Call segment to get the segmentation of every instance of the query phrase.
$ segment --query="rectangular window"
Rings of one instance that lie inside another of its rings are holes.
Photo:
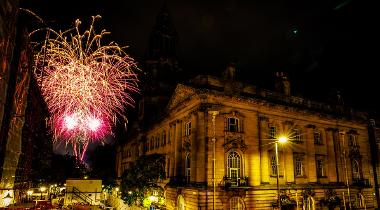
[[[167,143],[170,144],[171,143],[172,133],[172,127],[169,127],[168,136]]]
[[[323,156],[318,157],[316,159],[316,163],[317,177],[324,177],[326,176],[325,171],[324,160]]]
[[[238,132],[239,130],[239,120],[236,118],[230,117],[232,118],[228,118],[228,131],[233,132]]]
[[[301,140],[300,133],[299,129],[293,129],[293,142],[298,144],[302,143]]]
[[[191,134],[191,122],[189,122],[185,124],[185,136],[190,136]]]
[[[270,170],[270,176],[277,176],[277,170],[276,155],[275,151],[269,151]],[[278,152],[278,156],[279,174],[280,176],[284,175],[283,173],[284,167],[280,164],[284,164],[283,159],[283,153],[279,151]]]
[[[162,133],[162,146],[165,146],[166,144],[166,133],[164,130]]]
[[[349,134],[348,138],[349,136],[349,140],[348,143],[349,141],[349,146],[353,146],[353,147],[357,146],[356,137],[354,134]]]
[[[271,161],[270,159],[271,163],[271,174],[272,176],[276,176],[277,174],[277,168],[276,157],[275,155],[271,155]]]
[[[269,138],[271,139],[275,139],[276,137],[276,126],[272,125],[270,126],[269,127]]]
[[[321,133],[318,131],[314,131],[314,144],[318,144],[321,145],[322,143]]]
[[[304,160],[304,154],[295,153],[294,156],[294,173],[295,177],[300,177],[304,176],[304,165],[303,160],[304,162],[303,158]]]

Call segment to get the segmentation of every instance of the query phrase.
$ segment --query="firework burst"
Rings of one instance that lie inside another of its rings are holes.
[[[125,116],[125,106],[133,106],[134,101],[130,94],[139,91],[137,84],[138,80],[136,72],[138,69],[136,63],[117,44],[112,42],[107,45],[101,45],[101,38],[109,33],[104,30],[97,34],[94,29],[94,23],[100,16],[92,17],[92,22],[89,29],[81,35],[79,26],[81,22],[77,19],[73,29],[62,32],[57,32],[51,29],[47,29],[47,35],[45,41],[39,44],[39,50],[35,58],[35,75],[51,115],[49,122],[56,140],[64,140],[68,144],[72,144],[76,156],[82,160],[89,142],[100,141],[106,136],[112,133],[111,128],[116,122],[117,116]]]

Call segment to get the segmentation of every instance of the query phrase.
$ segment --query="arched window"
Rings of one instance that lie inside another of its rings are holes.
[[[241,175],[241,156],[235,151],[228,153],[227,164],[227,174],[230,179],[231,177],[232,183],[232,185],[237,185],[238,183],[238,179],[240,179]]]
[[[191,158],[190,154],[187,154],[186,158],[185,167],[185,171],[186,183],[190,183],[191,167]]]
[[[246,209],[244,207],[244,203],[242,199],[238,197],[233,197],[231,198],[229,203],[230,207],[229,209],[232,210],[242,210]]]
[[[185,136],[190,136],[191,134],[191,122],[187,122],[185,125]]]
[[[356,179],[360,179],[360,171],[359,164],[357,160],[353,160],[352,165],[353,178]]]

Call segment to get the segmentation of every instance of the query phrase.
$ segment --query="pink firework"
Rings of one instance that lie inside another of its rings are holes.
[[[73,145],[75,155],[82,160],[88,144],[94,141],[100,141],[106,136],[112,133],[112,127],[116,122],[117,116],[124,116],[126,106],[133,106],[134,102],[131,94],[139,91],[137,84],[137,66],[133,59],[126,54],[121,47],[112,42],[107,45],[102,45],[101,40],[103,36],[109,33],[104,30],[97,34],[94,29],[94,23],[100,16],[92,17],[90,29],[81,34],[79,28],[81,22],[76,20],[74,29],[59,33],[49,28],[46,40],[39,45],[41,50],[36,54],[35,63],[36,68],[35,75],[51,115],[49,122],[55,135],[55,140],[64,140],[69,144]]]

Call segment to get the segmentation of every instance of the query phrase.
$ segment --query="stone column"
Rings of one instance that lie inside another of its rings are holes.
[[[196,153],[193,153],[194,156],[196,154],[197,158],[196,165],[196,182],[201,183],[205,183],[206,181],[206,171],[205,173],[206,167],[206,143],[205,122],[205,112],[198,111],[197,115],[196,138],[196,142],[195,142],[198,146]]]
[[[260,153],[261,181],[262,184],[266,183],[267,185],[269,182],[269,167],[268,148],[269,139],[268,130],[268,118],[264,116],[259,116],[259,131]]]
[[[337,129],[335,129],[333,133],[334,143],[335,156],[336,162],[337,180],[339,182],[344,182],[344,178],[343,161],[342,155],[343,149],[340,141],[340,137],[339,130]]]
[[[333,130],[335,129],[329,128],[325,130],[326,134],[327,155],[327,157],[325,160],[325,166],[327,170],[327,175],[330,182],[337,182],[336,160],[334,149],[334,141]]]
[[[285,180],[287,182],[292,183],[295,181],[294,176],[294,168],[293,153],[292,148],[287,145],[283,145],[285,156],[284,155],[285,160],[284,165],[285,177],[286,175]],[[282,168],[281,166],[280,168]]]
[[[178,176],[182,176],[183,174],[182,170],[183,172],[182,153],[182,122],[181,120],[177,120],[176,122],[175,129],[175,134],[176,132],[175,139],[175,163],[176,171],[175,175]]]
[[[314,134],[315,125],[308,124],[306,128],[307,128],[307,137],[306,146],[307,144],[306,151],[306,159],[307,163],[305,163],[307,172],[308,180],[310,182],[317,182],[316,166],[315,153]]]
[[[198,136],[198,113],[196,112],[191,114],[191,133],[190,137],[191,149],[190,155],[191,159],[190,168],[191,168],[190,175],[190,182],[192,183],[196,182],[197,172],[198,174],[197,167],[197,161],[199,157],[198,157],[200,154],[198,150],[199,148],[197,134]]]
[[[247,117],[246,120],[246,124],[249,125],[253,125],[249,128],[253,128],[248,130],[249,126],[245,127],[245,133],[250,133],[250,139],[246,138],[246,144],[248,144],[248,148],[245,155],[246,159],[249,162],[245,165],[248,165],[248,182],[250,186],[259,186],[261,183],[261,175],[260,170],[261,172],[260,150],[260,141],[259,143],[260,135],[259,130],[255,129],[259,127],[260,127],[260,123],[259,118],[254,118],[254,116],[251,117],[253,118]]]

